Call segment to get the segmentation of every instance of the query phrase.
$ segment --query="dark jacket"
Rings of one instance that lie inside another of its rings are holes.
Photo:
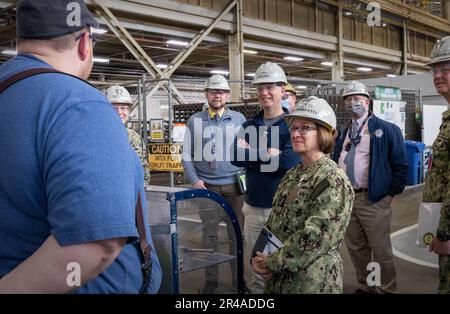
[[[387,195],[394,196],[403,192],[407,182],[408,174],[408,161],[403,136],[399,127],[391,123],[385,121],[377,117],[372,114],[368,122],[368,127],[370,135],[370,159],[368,183],[368,196],[369,202],[374,203],[379,201]],[[339,131],[338,136],[333,154],[333,161],[338,162],[342,149],[343,143],[347,134],[348,126]]]
[[[271,208],[273,197],[281,180],[287,171],[298,164],[301,161],[299,155],[293,152],[288,126],[283,117],[280,117],[273,125],[268,128],[264,125],[263,112],[262,110],[254,117],[244,122],[233,145],[233,165],[246,168],[246,179],[247,189],[245,200],[249,205],[262,208]],[[244,139],[250,144],[251,149],[242,149],[238,147],[237,142],[238,137]],[[272,157],[268,156],[267,151],[270,147],[279,149],[281,152],[280,156]]]

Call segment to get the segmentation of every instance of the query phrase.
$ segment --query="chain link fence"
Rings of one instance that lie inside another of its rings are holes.
[[[128,126],[138,132],[148,143],[151,127],[151,120],[156,119],[163,119],[164,125],[165,142],[170,142],[170,134],[173,123],[186,123],[190,116],[202,110],[206,101],[204,93],[204,88],[207,78],[174,78],[170,80],[153,80],[144,78],[138,81],[110,83],[96,83],[97,87],[103,92],[113,84],[123,85],[130,93],[134,104],[131,111]],[[345,83],[322,80],[317,80],[291,77],[287,80],[293,85],[297,93],[297,101],[308,96],[315,96],[323,98],[331,105],[336,114],[338,128],[344,127],[349,120],[342,97],[342,93]],[[421,103],[420,91],[411,89],[401,89],[402,101],[406,102],[405,110],[405,139],[421,141],[421,133],[422,127],[420,123]],[[228,107],[233,110],[239,111],[248,119],[257,114],[261,109],[256,96],[256,88],[251,84],[251,80],[229,82],[231,89],[242,87],[243,91],[239,101],[229,102]],[[373,92],[375,86],[368,85],[369,91]],[[174,108],[170,112],[169,107]]]

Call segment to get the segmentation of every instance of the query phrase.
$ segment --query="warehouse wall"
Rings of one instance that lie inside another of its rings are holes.
[[[285,26],[289,26],[295,29],[304,30],[326,35],[336,36],[336,25],[337,17],[336,8],[330,5],[328,11],[325,6],[316,8],[315,1],[307,0],[245,0],[243,3],[243,12],[245,17]],[[369,27],[364,16],[343,16],[343,28],[344,32],[343,37],[345,39],[399,51],[400,51],[402,46],[402,28],[394,25],[386,24],[385,26]],[[409,53],[419,56],[428,57],[435,42],[435,37],[429,36],[413,31],[409,31],[408,34]],[[177,2],[184,3],[216,10],[221,11],[229,4],[229,0],[176,0]]]

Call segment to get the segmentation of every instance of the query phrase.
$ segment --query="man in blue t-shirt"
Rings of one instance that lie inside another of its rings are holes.
[[[135,208],[140,192],[142,205],[145,209],[145,196],[143,184],[143,172],[139,159],[129,145],[126,133],[117,114],[101,93],[81,79],[87,79],[92,68],[93,47],[96,40],[89,29],[98,25],[82,1],[18,0],[17,7],[18,56],[0,66],[0,82],[26,70],[38,68],[51,68],[65,73],[49,73],[32,76],[15,83],[0,94],[0,191],[0,293],[138,293],[144,286],[144,276],[141,266],[143,259],[139,247]],[[151,249],[152,270],[149,276],[149,284],[144,292],[157,293],[161,280],[161,270],[153,245],[145,212],[143,215],[143,228]]]

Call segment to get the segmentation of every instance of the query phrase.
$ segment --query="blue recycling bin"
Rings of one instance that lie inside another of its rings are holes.
[[[408,180],[407,185],[416,185],[421,183],[422,181],[423,166],[422,161],[423,152],[425,149],[425,144],[421,142],[412,141],[410,140],[405,141],[405,146],[407,154],[409,166],[408,175]]]

